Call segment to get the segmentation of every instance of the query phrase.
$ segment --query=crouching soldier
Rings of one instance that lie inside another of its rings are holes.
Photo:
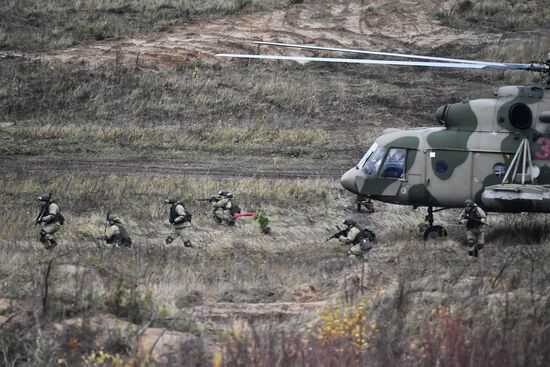
[[[486,214],[481,208],[477,206],[473,200],[467,199],[465,202],[465,207],[459,218],[459,224],[466,224],[466,231],[468,246],[468,252],[469,256],[479,257],[479,250],[483,249],[485,237]]]
[[[61,227],[64,223],[64,218],[61,213],[59,206],[54,202],[51,193],[43,193],[37,199],[43,203],[39,214],[36,220],[36,224],[44,224],[44,225],[40,232],[40,241],[46,249],[51,249],[57,246],[57,242],[53,236]]]
[[[111,244],[114,247],[131,247],[132,243],[131,239],[126,230],[122,224],[122,220],[116,215],[112,214],[108,214],[107,220],[109,227],[106,228],[104,236],[98,238],[98,239],[106,241],[107,244]]]
[[[170,197],[165,200],[165,204],[170,204],[169,221],[172,226],[172,233],[166,238],[165,243],[169,244],[180,237],[185,247],[193,247],[189,235],[189,229],[191,225],[191,213],[185,209],[184,205],[173,197]]]
[[[338,239],[343,245],[351,245],[347,253],[349,258],[361,258],[366,253],[372,249],[372,244],[375,240],[375,236],[374,232],[363,228],[354,221],[355,220],[347,219],[343,221],[344,228]]]
[[[372,248],[372,245],[376,239],[374,232],[363,228],[357,224],[354,220],[347,219],[343,221],[343,229],[337,225],[339,231],[334,234],[325,241],[325,242],[336,237],[342,245],[349,245],[350,247],[347,253],[350,258],[360,258]]]
[[[225,223],[229,225],[234,225],[235,223],[234,213],[240,213],[240,208],[232,203],[233,193],[225,191],[220,191],[216,199],[212,201],[213,211],[213,218],[218,224]]]

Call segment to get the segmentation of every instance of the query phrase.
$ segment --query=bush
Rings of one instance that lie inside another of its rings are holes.
[[[263,213],[259,212],[254,215],[253,219],[259,223],[260,229],[263,234],[269,234],[271,233],[271,229],[269,225],[269,220]]]

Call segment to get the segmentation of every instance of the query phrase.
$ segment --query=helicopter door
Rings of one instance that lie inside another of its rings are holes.
[[[465,199],[471,198],[472,180],[472,153],[467,151],[433,150],[428,150],[426,156],[426,178],[425,182],[427,193],[427,198],[431,205],[438,206],[462,206]]]

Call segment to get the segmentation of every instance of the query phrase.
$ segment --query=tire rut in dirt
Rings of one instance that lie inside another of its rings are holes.
[[[260,164],[252,165],[228,165],[221,162],[206,162],[182,161],[174,159],[122,158],[108,158],[103,157],[94,159],[85,158],[48,157],[40,156],[0,156],[0,172],[8,173],[36,174],[50,172],[58,172],[85,173],[111,175],[166,176],[180,176],[230,178],[240,177],[245,178],[301,179],[314,178],[339,179],[342,170],[338,167],[291,167],[277,167]]]

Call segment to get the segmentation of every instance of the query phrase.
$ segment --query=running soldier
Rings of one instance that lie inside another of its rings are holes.
[[[480,251],[484,246],[485,236],[486,214],[481,208],[477,206],[473,200],[467,199],[465,202],[465,207],[459,218],[459,224],[465,224],[468,246],[468,252],[469,256],[478,257]]]
[[[169,221],[172,226],[172,233],[166,238],[165,243],[169,244],[180,237],[185,247],[193,247],[189,235],[189,229],[191,226],[191,213],[185,209],[184,205],[179,201],[172,197],[170,197],[165,200],[165,204],[170,204]]]

